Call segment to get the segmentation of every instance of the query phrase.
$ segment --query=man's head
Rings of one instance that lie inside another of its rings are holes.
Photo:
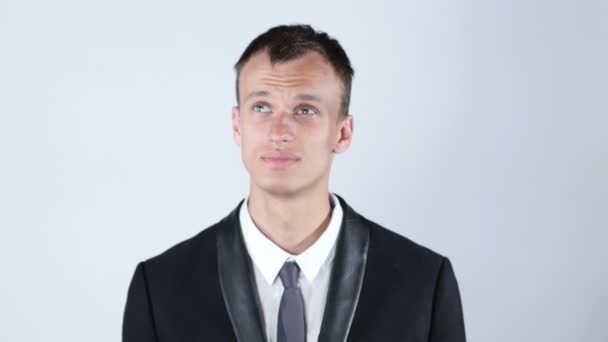
[[[233,108],[232,117],[234,139],[241,147],[243,161],[251,177],[252,187],[267,193],[287,197],[309,192],[327,190],[329,174],[334,153],[344,152],[350,144],[353,130],[353,118],[348,113],[348,107],[353,70],[347,57],[338,42],[324,33],[315,31],[309,26],[279,26],[269,30],[252,41],[235,66],[237,73],[237,97],[238,105]]]
[[[236,72],[236,91],[237,103],[240,103],[239,79],[242,68],[249,61],[251,57],[263,51],[267,52],[272,64],[291,61],[298,58],[311,51],[315,51],[321,54],[333,68],[341,82],[343,89],[340,112],[341,116],[346,116],[349,110],[351,87],[354,72],[347,55],[337,40],[331,37],[326,32],[315,31],[310,25],[281,25],[270,29],[253,40],[244,51],[234,67]]]

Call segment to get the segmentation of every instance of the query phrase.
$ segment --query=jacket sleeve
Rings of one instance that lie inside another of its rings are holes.
[[[140,262],[137,266],[130,284],[123,317],[122,338],[122,342],[158,342],[148,286],[147,282],[144,262]]]
[[[429,342],[466,342],[462,305],[458,286],[456,278],[450,262],[448,258],[443,258],[440,268],[435,289],[433,304],[431,327],[429,338]]]

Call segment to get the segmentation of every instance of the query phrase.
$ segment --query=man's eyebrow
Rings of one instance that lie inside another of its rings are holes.
[[[267,91],[254,91],[250,93],[245,97],[244,101],[246,101],[253,97],[259,97],[268,96],[271,94]]]
[[[315,95],[303,93],[301,94],[296,95],[296,99],[303,101],[322,102],[321,98]]]
[[[322,99],[318,96],[306,93],[300,93],[295,96],[295,98],[302,101],[321,102],[322,102]],[[270,92],[268,91],[263,90],[261,91],[254,91],[250,93],[245,97],[244,101],[246,101],[254,97],[259,97],[270,96]]]

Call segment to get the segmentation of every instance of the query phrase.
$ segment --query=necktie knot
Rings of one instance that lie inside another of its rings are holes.
[[[282,267],[279,273],[279,276],[285,288],[293,288],[297,287],[298,278],[299,274],[299,268],[296,262],[286,262]]]

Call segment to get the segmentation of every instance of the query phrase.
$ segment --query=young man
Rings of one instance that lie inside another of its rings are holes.
[[[243,162],[250,176],[249,195],[224,219],[163,253],[138,265],[130,285],[123,323],[123,342],[156,341],[322,342],[363,341],[460,342],[466,340],[458,285],[448,259],[376,224],[354,211],[343,198],[328,191],[329,176],[334,154],[347,151],[353,136],[353,118],[348,111],[353,70],[346,54],[335,39],[304,25],[274,27],[252,41],[235,66],[237,74],[237,104],[232,111],[233,137],[241,149]]]

